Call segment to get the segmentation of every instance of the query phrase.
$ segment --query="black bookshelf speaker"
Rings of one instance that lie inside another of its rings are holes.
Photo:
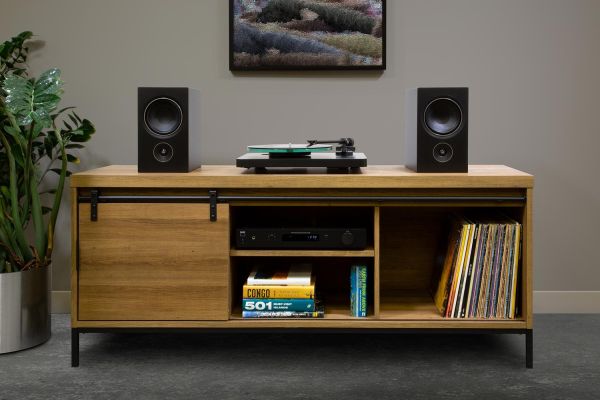
[[[409,90],[407,95],[406,114],[406,167],[418,172],[440,172],[455,173],[468,172],[468,88],[457,87],[449,88],[421,88]]]
[[[186,88],[164,87],[139,87],[138,92],[138,172],[187,172],[200,168],[198,142],[199,136],[197,118],[197,91]]]

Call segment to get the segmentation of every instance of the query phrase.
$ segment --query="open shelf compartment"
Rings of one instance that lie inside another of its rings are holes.
[[[433,295],[439,281],[441,270],[440,266],[444,258],[448,239],[447,222],[450,214],[473,211],[459,207],[381,207],[379,224],[380,228],[379,257],[380,293],[379,320],[448,321],[459,323],[468,321],[495,322],[522,322],[521,284],[517,286],[517,303],[520,310],[515,319],[445,318],[435,305]],[[522,223],[523,209],[518,207],[506,208],[477,208],[480,213],[499,211]],[[521,264],[518,270],[520,283],[525,275]]]
[[[304,321],[341,320],[368,320],[374,318],[374,267],[372,258],[322,257],[310,257],[301,261],[303,263],[310,263],[313,268],[313,273],[315,277],[317,298],[321,301],[325,309],[324,318],[314,318],[300,319]],[[242,287],[253,266],[258,265],[284,266],[298,262],[298,258],[277,258],[271,259],[260,257],[241,257],[232,259],[232,291],[231,295],[232,303],[230,319],[242,319],[241,305],[242,301]],[[368,310],[367,317],[353,317],[350,313],[350,269],[351,265],[367,265],[367,298]],[[266,321],[281,320],[281,317],[276,319],[247,319],[254,321]]]

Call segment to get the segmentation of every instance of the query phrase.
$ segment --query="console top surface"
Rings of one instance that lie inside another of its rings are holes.
[[[401,165],[375,165],[353,170],[345,174],[328,173],[324,168],[306,168],[273,170],[266,173],[257,173],[252,169],[248,170],[230,165],[207,165],[188,173],[137,173],[137,165],[111,165],[74,174],[71,178],[71,187],[160,188],[201,188],[224,189],[271,189],[286,188],[301,189],[305,188],[318,189],[386,189],[419,188],[427,189],[446,188],[532,188],[534,180],[533,175],[502,165],[469,165],[469,173],[417,173]]]

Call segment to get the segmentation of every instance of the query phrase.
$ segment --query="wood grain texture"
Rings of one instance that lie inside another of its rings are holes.
[[[72,188],[70,193],[71,207],[71,285],[70,283],[71,291],[71,321],[72,327],[77,327],[78,305],[78,247],[79,227],[78,220],[78,205],[77,196],[78,192],[76,188]]]
[[[381,237],[380,233],[381,231],[380,227],[381,211],[380,207],[374,207],[374,220],[373,224],[374,228],[374,247],[375,251],[374,266],[374,277],[373,281],[374,291],[374,314],[377,319],[380,315],[380,288],[381,280],[380,276],[381,256],[381,248],[380,243]]]
[[[532,270],[532,176],[503,166],[472,166],[469,174],[419,174],[394,166],[370,167],[359,174],[327,175],[318,173],[257,175],[233,167],[209,166],[189,174],[138,174],[133,167],[112,166],[74,176],[72,195],[73,292],[74,327],[137,328],[324,328],[519,329],[532,328]],[[437,248],[444,239],[442,225],[448,213],[468,208],[503,208],[503,210],[523,222],[522,314],[517,320],[444,319],[436,310],[428,292],[433,275]],[[255,260],[294,260],[299,257],[313,257],[328,316],[323,319],[295,320],[243,320],[239,312],[241,285]],[[262,220],[266,217],[281,221],[287,214],[308,213],[318,220],[333,215],[334,219],[349,213],[373,228],[372,245],[364,251],[239,250],[230,248],[230,232],[243,220],[244,212]],[[84,194],[97,187],[104,194],[126,194],[205,195],[208,188],[219,189],[219,194],[279,196],[376,196],[449,196],[526,196],[526,202],[500,203],[484,200],[450,203],[360,203],[338,202],[308,203],[220,204],[217,224],[208,222],[208,204],[153,204],[99,203],[99,222],[89,222],[89,204],[76,204],[77,191]],[[366,320],[349,316],[347,263],[354,257],[372,267],[372,291],[369,295],[370,313]],[[165,268],[146,268],[150,266],[164,266],[165,259],[174,261]],[[193,261],[201,260],[198,269],[189,268]],[[339,209],[360,205],[351,211]],[[291,212],[291,205],[303,206]]]
[[[374,257],[375,251],[372,247],[362,250],[252,250],[230,249],[230,256],[235,257]]]
[[[285,329],[403,329],[526,329],[526,322],[517,320],[457,320],[453,319],[437,320],[403,320],[364,318],[328,319],[258,319],[254,320],[237,318],[234,314],[230,320],[226,321],[79,321],[78,326],[82,328],[164,328],[193,329],[197,328],[220,329],[280,328]]]
[[[71,182],[72,187],[111,187],[134,188],[212,188],[216,189],[239,188],[321,188],[325,189],[340,188],[510,188],[528,188],[533,186],[533,176],[506,166],[492,165],[471,165],[468,173],[437,174],[417,173],[402,166],[372,166],[364,168],[358,172],[345,175],[323,173],[323,169],[314,171],[310,170],[295,174],[285,173],[256,174],[252,171],[230,166],[206,166],[189,173],[138,173],[135,165],[114,165],[72,175]]]
[[[527,189],[527,202],[524,210],[523,227],[523,238],[522,242],[523,248],[521,275],[523,283],[522,287],[523,297],[522,311],[523,309],[526,320],[528,329],[533,329],[533,248],[533,189]]]
[[[90,221],[90,204],[79,204],[79,320],[226,320],[229,314],[229,234],[228,205],[218,205],[218,222],[209,222],[209,206],[204,204],[126,204],[109,203],[98,205],[98,222]]]
[[[444,208],[406,208],[402,207],[392,208],[381,208],[380,237],[380,283],[382,296],[390,295],[398,291],[415,290],[428,291],[430,287],[440,243],[443,239],[443,228],[445,219],[449,211]]]
[[[500,319],[486,319],[468,318],[454,319],[444,318],[436,307],[432,297],[427,291],[409,290],[408,291],[400,292],[393,296],[386,296],[381,299],[381,319],[409,320],[418,321],[453,321],[460,324],[460,323],[472,321],[489,322],[495,321],[498,322],[505,322],[509,321],[518,322],[522,324],[526,323],[525,319],[519,318],[514,320]]]

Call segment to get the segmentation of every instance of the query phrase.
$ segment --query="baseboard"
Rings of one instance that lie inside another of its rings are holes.
[[[70,307],[71,291],[52,291],[51,300],[51,312],[54,314],[70,314]]]
[[[600,313],[600,291],[534,291],[534,313]],[[52,291],[52,313],[59,314],[66,314],[70,313],[70,291]]]
[[[600,313],[600,291],[534,291],[534,313]]]

